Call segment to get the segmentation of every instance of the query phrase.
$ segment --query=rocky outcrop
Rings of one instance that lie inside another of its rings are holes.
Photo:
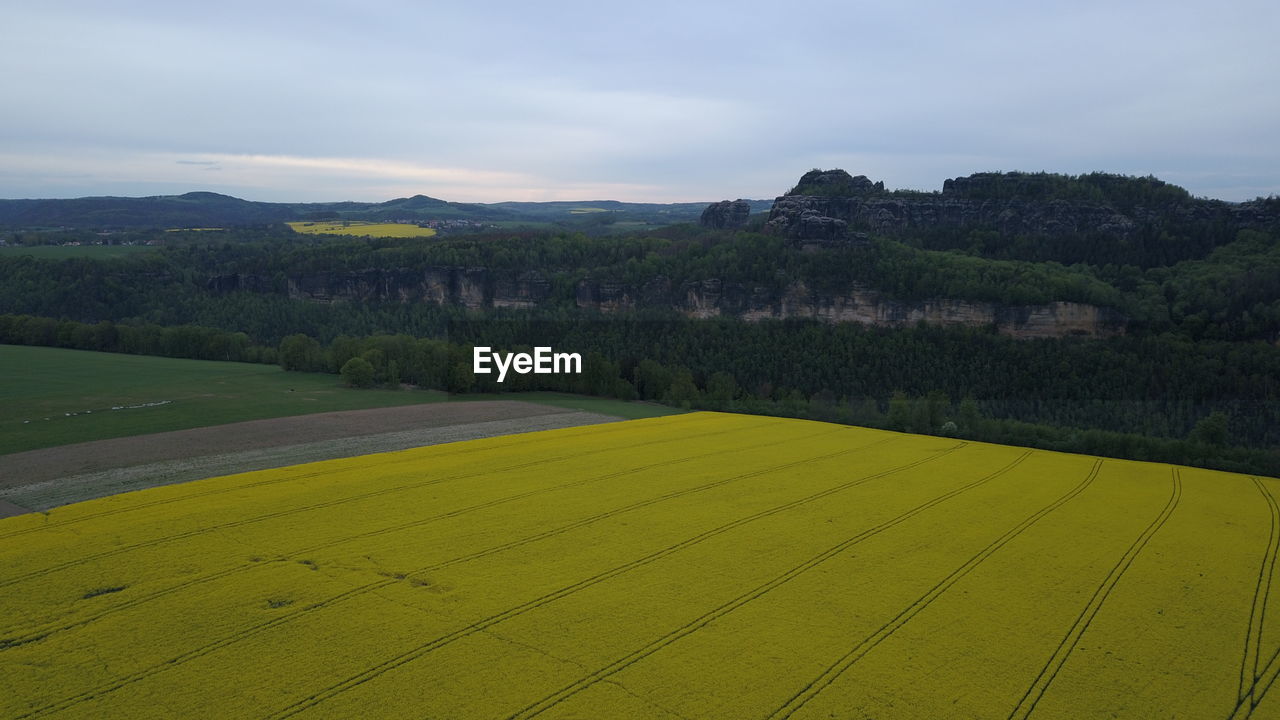
[[[820,171],[813,170],[803,176],[795,188],[786,195],[776,199],[766,222],[766,231],[786,237],[803,250],[809,251],[866,242],[866,234],[851,232],[850,220],[843,201],[853,198],[866,198],[884,193],[883,183],[873,183],[864,176],[853,177],[843,170]]]
[[[335,272],[320,272],[289,276],[282,283],[256,275],[227,275],[210,278],[205,287],[214,293],[238,291],[285,293],[291,298],[323,303],[344,302],[422,302],[440,305],[454,305],[472,309],[493,308],[534,308],[551,297],[551,282],[539,271],[491,271],[482,267],[428,267],[420,269],[375,269]]]
[[[766,232],[778,234],[790,239],[795,246],[807,252],[826,248],[843,247],[868,243],[868,237],[864,232],[851,232],[849,219],[840,216],[844,214],[843,205],[834,198],[810,196],[783,196],[776,200],[765,226]]]
[[[1227,223],[1240,227],[1273,227],[1280,223],[1280,203],[1264,200],[1237,204],[1192,198],[1184,191],[1151,178],[1091,177],[1089,186],[1100,199],[1110,192],[1122,198],[1124,186],[1149,186],[1161,191],[1159,204],[1133,204],[1122,211],[1113,203],[1087,197],[1069,199],[1054,197],[1066,181],[1061,175],[1015,173],[983,173],[946,180],[941,193],[885,191],[882,181],[874,183],[864,176],[851,176],[843,170],[815,171],[806,174],[791,192],[776,199],[765,226],[766,231],[787,237],[802,245],[807,241],[831,241],[857,231],[893,234],[902,231],[950,227],[986,228],[1010,235],[1056,236],[1098,234],[1126,239],[1141,227],[1170,223]]]
[[[771,287],[726,282],[713,278],[679,284],[659,275],[638,286],[590,279],[580,281],[573,290],[576,307],[608,314],[642,309],[669,308],[691,318],[737,317],[748,321],[797,318],[885,327],[908,327],[922,322],[929,325],[975,327],[994,326],[999,332],[1021,338],[1070,336],[1102,337],[1123,334],[1128,320],[1116,310],[1071,302],[1018,306],[950,299],[933,299],[915,302],[898,301],[864,286],[836,294],[816,292],[802,283],[793,283],[781,291]],[[425,303],[480,309],[491,308],[532,309],[554,302],[552,281],[537,271],[493,271],[478,267],[431,267],[422,269],[377,269],[343,272],[319,272],[279,279],[250,275],[227,275],[210,278],[206,288],[217,293],[240,291],[287,294],[291,298],[323,303],[348,302],[382,302]]]
[[[746,225],[751,211],[750,203],[742,198],[734,201],[726,200],[709,205],[703,212],[700,218],[700,225],[715,229],[737,229]]]
[[[503,308],[530,309],[536,307],[551,296],[552,288],[550,281],[540,272],[532,270],[513,275],[509,273],[498,273],[493,281],[492,307]]]
[[[1127,317],[1112,309],[1071,302],[1055,302],[1043,305],[1007,306],[993,303],[943,299],[908,302],[894,300],[868,288],[857,287],[846,293],[831,295],[814,292],[801,283],[792,284],[780,293],[765,287],[723,283],[712,279],[683,284],[673,289],[668,281],[665,300],[653,287],[638,289],[616,284],[598,284],[586,279],[578,284],[576,298],[578,307],[607,313],[634,310],[646,307],[671,307],[691,318],[735,317],[750,321],[802,318],[837,323],[853,323],[881,327],[908,327],[919,323],[950,327],[994,327],[998,332],[1018,338],[1040,338],[1074,336],[1105,337],[1125,334]]]

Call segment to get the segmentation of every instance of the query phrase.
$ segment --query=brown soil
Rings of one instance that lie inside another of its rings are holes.
[[[60,477],[115,468],[231,452],[277,447],[283,445],[495,420],[520,418],[569,412],[559,408],[511,401],[478,401],[465,403],[433,403],[385,408],[335,412],[249,421],[216,426],[89,442],[9,454],[0,457],[0,488],[27,484]]]
[[[225,425],[90,442],[0,456],[0,518],[156,485],[315,461],[507,434],[615,421],[621,418],[515,401],[478,401],[463,403],[441,403],[328,413],[243,422]]]

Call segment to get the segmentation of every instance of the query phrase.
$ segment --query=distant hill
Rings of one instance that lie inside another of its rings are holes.
[[[600,201],[556,202],[508,202],[496,203],[487,207],[499,208],[523,216],[548,220],[569,215],[589,214],[595,212],[610,212],[650,219],[650,221],[659,221],[665,218],[667,222],[696,222],[710,202],[664,204],[632,203],[609,200]],[[749,200],[753,212],[767,212],[772,206],[773,200]]]
[[[60,226],[84,228],[151,227],[188,227],[259,224],[298,219],[295,210],[289,205],[253,202],[211,192],[192,192],[177,196],[132,197],[91,197],[70,199],[0,200],[0,225],[12,227],[39,227]]]
[[[945,180],[942,192],[887,190],[883,183],[839,169],[806,172],[794,188],[774,201],[764,230],[784,236],[802,247],[825,247],[866,241],[867,234],[900,239],[929,250],[954,250],[990,258],[1045,262],[1129,265],[1152,268],[1203,257],[1216,248],[1235,240],[1240,229],[1273,230],[1280,228],[1280,199],[1272,198],[1236,203],[1194,197],[1184,189],[1153,178],[1097,173],[1076,176],[1048,173],[981,173]]]
[[[211,192],[191,192],[175,196],[129,197],[106,196],[71,199],[36,199],[0,200],[0,227],[19,228],[63,227],[98,229],[244,226],[303,220],[338,219],[381,222],[401,220],[419,221],[461,219],[477,221],[540,222],[586,221],[593,216],[659,224],[695,222],[708,203],[630,203],[614,201],[548,202],[507,202],[487,204],[456,203],[421,195],[381,202],[277,203],[251,201]],[[754,200],[753,211],[768,211],[772,201]]]

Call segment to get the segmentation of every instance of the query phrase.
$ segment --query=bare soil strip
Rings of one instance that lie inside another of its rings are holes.
[[[92,442],[0,456],[0,518],[153,486],[316,461],[503,435],[616,421],[622,418],[513,401],[481,401],[464,403],[438,403],[250,421],[219,426]]]

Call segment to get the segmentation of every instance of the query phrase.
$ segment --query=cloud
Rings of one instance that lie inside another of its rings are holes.
[[[1140,1],[1121,5],[1088,1],[1040,6],[1009,2],[884,4],[800,1],[785,7],[763,2],[606,4],[497,2],[479,6],[403,2],[197,5],[151,2],[30,4],[6,14],[11,36],[0,48],[0,63],[22,70],[6,77],[6,112],[0,115],[0,153],[48,152],[48,163],[25,179],[5,172],[4,195],[71,191],[48,177],[72,155],[122,157],[121,168],[95,171],[106,187],[202,186],[210,176],[177,176],[127,158],[169,156],[172,163],[228,161],[218,181],[252,192],[317,200],[362,196],[373,188],[427,190],[449,199],[494,200],[582,192],[636,193],[618,199],[757,197],[777,195],[809,167],[841,164],[897,187],[936,189],[946,177],[992,169],[1158,174],[1199,194],[1241,199],[1240,192],[1280,192],[1280,101],[1270,69],[1280,65],[1280,48],[1270,35],[1280,23],[1280,5],[1240,0],[1205,7]]]
[[[20,188],[31,185],[52,189],[52,196],[155,194],[179,194],[196,189],[210,189],[255,200],[287,201],[346,200],[376,201],[421,194],[457,201],[490,202],[505,200],[530,201],[639,197],[662,201],[670,200],[664,187],[629,183],[552,183],[535,175],[427,165],[384,158],[306,157],[279,155],[206,155],[197,160],[165,153],[124,153],[99,151],[66,153],[0,153],[0,195],[11,197],[46,196],[50,193],[21,193]],[[218,170],[222,175],[213,186],[200,172]]]

